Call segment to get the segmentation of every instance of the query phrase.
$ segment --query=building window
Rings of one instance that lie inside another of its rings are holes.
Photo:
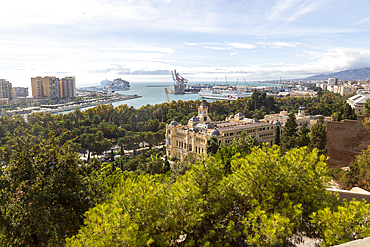
[[[192,151],[192,144],[189,144],[189,151]]]

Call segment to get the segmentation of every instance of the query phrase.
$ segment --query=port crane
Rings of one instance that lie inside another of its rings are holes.
[[[174,93],[177,94],[184,94],[185,92],[185,84],[188,83],[188,80],[185,78],[179,75],[180,74],[176,72],[176,70],[172,71],[171,70],[173,80],[174,82]]]
[[[167,102],[170,103],[170,101],[167,88],[165,88],[165,90],[167,98]]]

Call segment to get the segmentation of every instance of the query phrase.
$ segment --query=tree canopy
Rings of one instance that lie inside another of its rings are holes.
[[[290,243],[292,234],[313,234],[310,215],[314,212],[332,205],[330,193],[326,191],[325,182],[329,179],[324,157],[317,158],[317,151],[309,152],[307,148],[294,149],[281,156],[279,148],[275,146],[271,148],[265,147],[252,150],[252,154],[242,157],[235,156],[232,160],[230,174],[224,174],[224,163],[212,156],[194,164],[186,174],[178,177],[174,182],[162,176],[143,175],[135,178],[127,178],[115,191],[111,200],[92,209],[86,214],[85,225],[76,236],[67,239],[67,246],[137,246],[142,245],[171,246],[201,246],[205,245],[220,246],[261,246],[286,245]]]

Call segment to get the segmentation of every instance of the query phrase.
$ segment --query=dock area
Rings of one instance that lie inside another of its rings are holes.
[[[76,104],[70,104],[51,105],[41,106],[41,111],[49,113],[57,113],[74,110],[78,108],[84,108],[96,106],[102,104],[107,104],[115,102],[121,101],[138,98],[140,98],[143,96],[135,95],[122,95],[118,96],[114,96],[109,98],[97,99],[92,99],[85,102],[76,102]]]

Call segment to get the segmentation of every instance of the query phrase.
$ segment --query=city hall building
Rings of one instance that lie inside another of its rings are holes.
[[[208,108],[204,100],[198,108],[198,116],[189,119],[188,124],[184,125],[178,124],[175,120],[166,126],[166,155],[169,157],[174,157],[181,160],[189,153],[201,154],[202,153],[207,154],[207,140],[214,136],[218,139],[218,144],[226,143],[227,144],[231,142],[234,138],[238,139],[243,131],[248,135],[253,135],[259,142],[267,142],[272,146],[274,141],[275,129],[277,125],[281,126],[280,121],[260,122],[259,120],[247,118],[241,113],[237,113],[236,115],[232,115],[225,119],[225,121],[215,122],[208,116]]]

